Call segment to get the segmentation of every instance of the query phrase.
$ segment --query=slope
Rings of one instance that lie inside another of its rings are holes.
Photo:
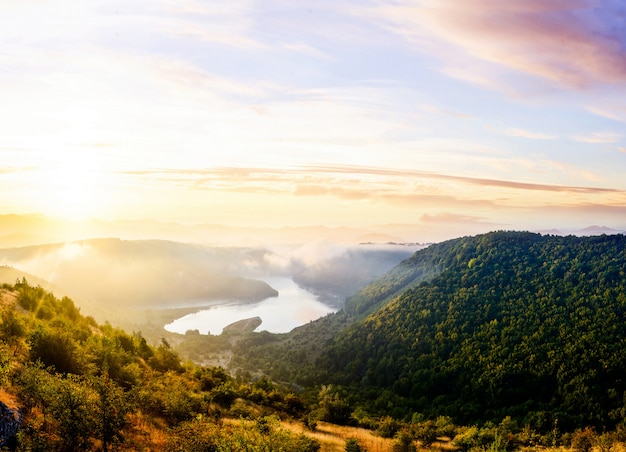
[[[201,367],[183,363],[164,339],[159,346],[150,346],[140,332],[129,334],[108,324],[98,325],[94,319],[82,316],[72,300],[66,297],[59,299],[49,292],[22,281],[0,286],[0,397],[2,416],[0,420],[0,445],[6,443],[10,450],[159,450],[174,451],[207,450],[225,451],[238,450],[287,450],[310,452],[320,450],[319,442],[302,434],[291,433],[278,422],[278,418],[295,420],[306,413],[304,401],[291,391],[286,391],[265,380],[250,382],[237,381],[221,368]]]
[[[558,237],[516,232],[497,232],[475,237],[468,237],[437,244],[418,252],[395,271],[402,273],[413,267],[436,268],[441,272],[430,280],[400,294],[364,319],[343,330],[325,347],[315,366],[319,382],[332,382],[350,387],[352,405],[361,405],[371,412],[401,416],[420,411],[428,416],[449,415],[457,421],[500,420],[507,415],[540,429],[551,429],[556,422],[567,428],[585,425],[613,426],[625,417],[626,357],[623,352],[626,342],[626,239],[623,235],[591,237]],[[369,287],[369,292],[393,293],[393,272]]]

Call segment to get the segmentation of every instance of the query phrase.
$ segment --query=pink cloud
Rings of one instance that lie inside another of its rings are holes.
[[[619,11],[609,3],[598,6],[597,2],[590,0],[528,0],[521,2],[494,0],[424,0],[416,2],[407,0],[391,7],[383,6],[376,11],[386,18],[391,29],[410,38],[424,49],[441,51],[441,45],[436,50],[423,43],[435,37],[448,45],[448,54],[443,54],[443,58],[458,58],[495,64],[524,74],[533,76],[571,88],[582,89],[600,84],[621,84],[626,82],[626,51],[623,44],[626,38],[623,27],[619,25]],[[488,72],[479,67],[474,71],[474,77],[480,79]]]

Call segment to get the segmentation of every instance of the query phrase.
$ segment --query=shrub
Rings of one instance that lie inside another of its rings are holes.
[[[579,452],[590,452],[594,444],[596,434],[592,428],[588,427],[583,430],[577,430],[572,434],[571,439],[571,447]]]
[[[384,438],[393,438],[396,434],[400,428],[400,423],[389,416],[386,416],[380,420],[376,433],[380,436]]]
[[[345,442],[345,452],[361,452],[365,450],[361,448],[361,447],[357,439],[355,438],[347,438]]]
[[[431,444],[437,440],[437,427],[431,419],[427,421],[421,422],[413,425],[412,427],[414,434],[415,439],[420,442],[422,446],[428,448]]]

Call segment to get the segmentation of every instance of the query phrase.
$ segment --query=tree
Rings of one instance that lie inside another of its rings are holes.
[[[40,360],[45,366],[53,366],[56,371],[63,373],[73,373],[77,374],[81,372],[83,363],[82,362],[80,350],[68,331],[41,326],[29,337],[29,342],[31,350],[31,360],[34,361]]]
[[[162,342],[155,351],[153,356],[148,360],[149,364],[156,370],[163,372],[171,370],[179,373],[183,371],[183,368],[180,362],[180,359],[176,353],[171,348],[170,344],[162,337]]]
[[[103,450],[107,451],[109,446],[121,442],[123,439],[121,432],[126,424],[126,420],[125,416],[128,411],[128,405],[123,390],[112,381],[106,372],[100,377],[94,377],[92,383],[99,397],[98,402],[96,406],[95,417],[96,430],[101,441]]]
[[[345,425],[350,422],[351,415],[351,411],[349,406],[337,391],[336,393],[332,385],[324,385],[320,391],[318,397],[319,402],[319,407],[317,411],[318,417],[321,420],[341,425]]]
[[[81,378],[75,375],[69,374],[62,378],[57,379],[56,393],[50,406],[50,410],[58,427],[57,431],[59,435],[62,450],[71,452],[90,449],[92,432],[94,431],[94,413],[96,394],[85,383]]]
[[[345,442],[345,452],[364,452],[364,450],[360,445],[357,439],[355,438],[347,438]]]

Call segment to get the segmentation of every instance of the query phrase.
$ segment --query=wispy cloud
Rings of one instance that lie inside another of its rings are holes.
[[[601,8],[592,0],[577,0],[566,2],[559,0],[532,0],[523,2],[505,2],[493,0],[472,0],[461,2],[450,0],[422,0],[417,2],[405,1],[373,8],[372,13],[386,20],[386,24],[389,28],[410,39],[424,50],[442,52],[445,56],[456,50],[458,57],[498,65],[520,73],[544,79],[564,87],[582,89],[601,84],[623,84],[626,77],[626,52],[622,44],[625,37],[624,28],[618,25],[624,18],[624,7],[616,2],[603,2]],[[442,45],[433,47],[427,33],[440,39]],[[474,71],[473,78],[482,78],[488,72]],[[430,48],[422,43],[429,43]]]
[[[430,104],[422,104],[417,108],[421,111],[431,114],[435,114],[447,116],[455,118],[468,119],[472,119],[472,115],[464,112],[451,109],[443,107]]]
[[[537,140],[552,140],[558,138],[554,135],[549,134],[534,132],[517,128],[510,128],[506,130],[507,134],[511,136],[520,137]]]
[[[283,45],[285,48],[296,53],[307,55],[315,58],[322,59],[332,59],[332,57],[326,53],[310,45],[302,43],[288,43]]]
[[[432,214],[423,214],[420,218],[420,222],[433,223],[459,223],[463,224],[472,223],[477,223],[484,224],[487,219],[483,217],[468,215],[463,215],[455,213],[445,212],[440,213]]]
[[[26,172],[30,172],[38,170],[36,166],[25,166],[17,167],[7,166],[3,166],[1,167],[0,168],[0,175],[21,174]]]
[[[207,43],[214,43],[245,50],[259,50],[268,49],[269,47],[266,43],[248,36],[244,33],[236,33],[233,29],[228,27],[228,21],[225,23],[220,23],[219,29],[211,28],[207,28],[206,25],[190,23],[186,21],[179,21],[167,25],[167,33],[171,35],[177,35],[183,37],[187,37]]]
[[[626,108],[620,98],[615,99],[587,107],[589,111],[600,116],[617,121],[626,123]]]
[[[179,183],[193,181],[203,183],[195,185],[196,188],[226,188],[231,181],[238,188],[259,183],[277,185],[281,183],[290,188],[289,191],[299,195],[331,195],[354,198],[365,198],[374,196],[376,190],[369,191],[345,190],[345,184],[356,184],[368,188],[385,186],[387,190],[393,189],[410,190],[420,181],[444,181],[482,187],[511,189],[515,190],[591,194],[624,193],[616,188],[542,184],[505,180],[489,179],[420,171],[386,169],[352,166],[308,166],[291,169],[244,168],[186,169],[163,169],[132,171],[123,173],[128,175],[161,179]]]
[[[607,144],[619,142],[623,135],[618,133],[612,132],[596,132],[589,135],[576,135],[572,137],[572,140],[580,142],[590,143],[595,144]]]

